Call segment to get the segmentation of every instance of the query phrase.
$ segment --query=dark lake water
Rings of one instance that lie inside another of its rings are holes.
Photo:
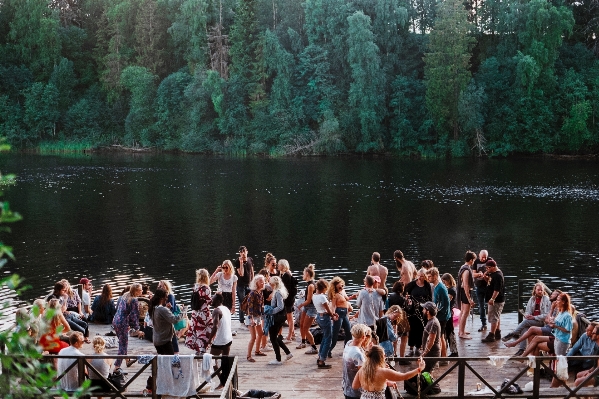
[[[212,270],[225,259],[235,258],[239,245],[246,245],[257,264],[261,265],[267,252],[288,260],[297,277],[308,263],[316,263],[317,277],[342,276],[353,290],[361,283],[373,251],[381,252],[382,263],[390,267],[393,279],[398,276],[392,257],[397,248],[418,265],[422,259],[432,259],[441,271],[456,274],[466,250],[488,249],[507,277],[508,293],[507,310],[515,310],[517,279],[541,278],[551,287],[571,291],[575,304],[589,315],[599,317],[595,302],[599,286],[597,274],[599,250],[599,164],[590,161],[522,160],[456,160],[450,161],[340,158],[309,158],[293,159],[227,158],[179,155],[141,155],[122,154],[73,157],[21,155],[2,156],[0,170],[18,174],[18,184],[5,192],[5,200],[25,217],[2,240],[13,246],[17,261],[6,266],[4,272],[18,272],[31,287],[21,298],[30,299],[46,293],[58,279],[66,278],[75,283],[83,276],[91,278],[97,290],[107,281],[117,287],[136,281],[172,280],[179,299],[188,300],[197,267]]]

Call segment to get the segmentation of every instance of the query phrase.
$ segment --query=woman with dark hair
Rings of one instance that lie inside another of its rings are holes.
[[[105,284],[102,289],[102,293],[95,297],[93,303],[91,307],[93,313],[92,314],[90,320],[94,322],[106,324],[111,324],[116,313],[116,308],[114,303],[112,299],[112,290],[109,284]]]
[[[355,390],[361,389],[361,399],[385,399],[385,390],[388,381],[403,381],[411,378],[419,374],[425,368],[425,362],[420,358],[418,362],[418,368],[405,373],[395,371],[387,367],[385,360],[385,355],[383,350],[379,345],[375,345],[366,351],[366,359],[363,365],[357,373],[351,386]]]
[[[288,292],[288,295],[284,302],[287,322],[289,327],[287,336],[286,343],[291,343],[295,338],[295,332],[293,314],[294,305],[297,293],[297,287],[298,283],[296,278],[291,274],[289,263],[285,258],[278,261],[278,270],[281,272],[280,276],[283,283]]]
[[[425,318],[423,314],[421,304],[432,300],[432,288],[426,277],[426,269],[419,269],[417,272],[417,278],[408,284],[405,288],[405,292],[409,297],[408,304],[406,310],[410,327],[410,332],[408,338],[408,345],[410,349],[405,357],[419,356],[419,349],[422,344],[422,336],[426,322]]]
[[[174,355],[175,351],[172,342],[175,335],[174,324],[185,317],[186,307],[182,305],[182,310],[180,314],[176,316],[171,311],[172,305],[168,301],[168,294],[163,288],[158,288],[154,294],[150,302],[150,306],[148,312],[153,324],[153,343],[159,355]]]
[[[316,284],[316,294],[314,294],[312,300],[317,312],[316,321],[323,333],[322,339],[319,350],[317,364],[318,368],[331,368],[331,365],[327,365],[325,362],[329,354],[332,340],[332,334],[333,322],[337,320],[339,316],[335,313],[334,313],[331,305],[328,300],[326,293],[328,286],[328,282],[321,278]]]

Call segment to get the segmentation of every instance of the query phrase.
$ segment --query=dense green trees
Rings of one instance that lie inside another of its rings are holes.
[[[599,149],[599,44],[599,15],[591,0],[571,2],[472,0],[156,0],[102,0],[69,2],[58,0],[0,0],[0,133],[18,148],[73,141],[207,152],[283,154],[386,153],[427,156],[507,155],[517,153],[596,153]]]

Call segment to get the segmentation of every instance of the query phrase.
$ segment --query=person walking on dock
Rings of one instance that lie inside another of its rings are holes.
[[[248,249],[244,246],[239,246],[239,258],[233,260],[233,264],[237,273],[238,278],[236,290],[237,298],[240,304],[242,303],[245,297],[250,291],[249,285],[254,278],[254,272],[253,259],[248,256]],[[243,311],[239,308],[239,321],[243,326],[245,316]]]

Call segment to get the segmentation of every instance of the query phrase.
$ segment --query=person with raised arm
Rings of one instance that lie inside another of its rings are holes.
[[[248,256],[248,249],[244,246],[240,246],[238,251],[240,256],[232,261],[238,278],[236,290],[237,298],[240,305],[250,290],[249,286],[251,281],[254,279],[254,266],[253,259]],[[239,320],[242,325],[244,324],[245,318],[244,312],[240,308],[239,313]]]

